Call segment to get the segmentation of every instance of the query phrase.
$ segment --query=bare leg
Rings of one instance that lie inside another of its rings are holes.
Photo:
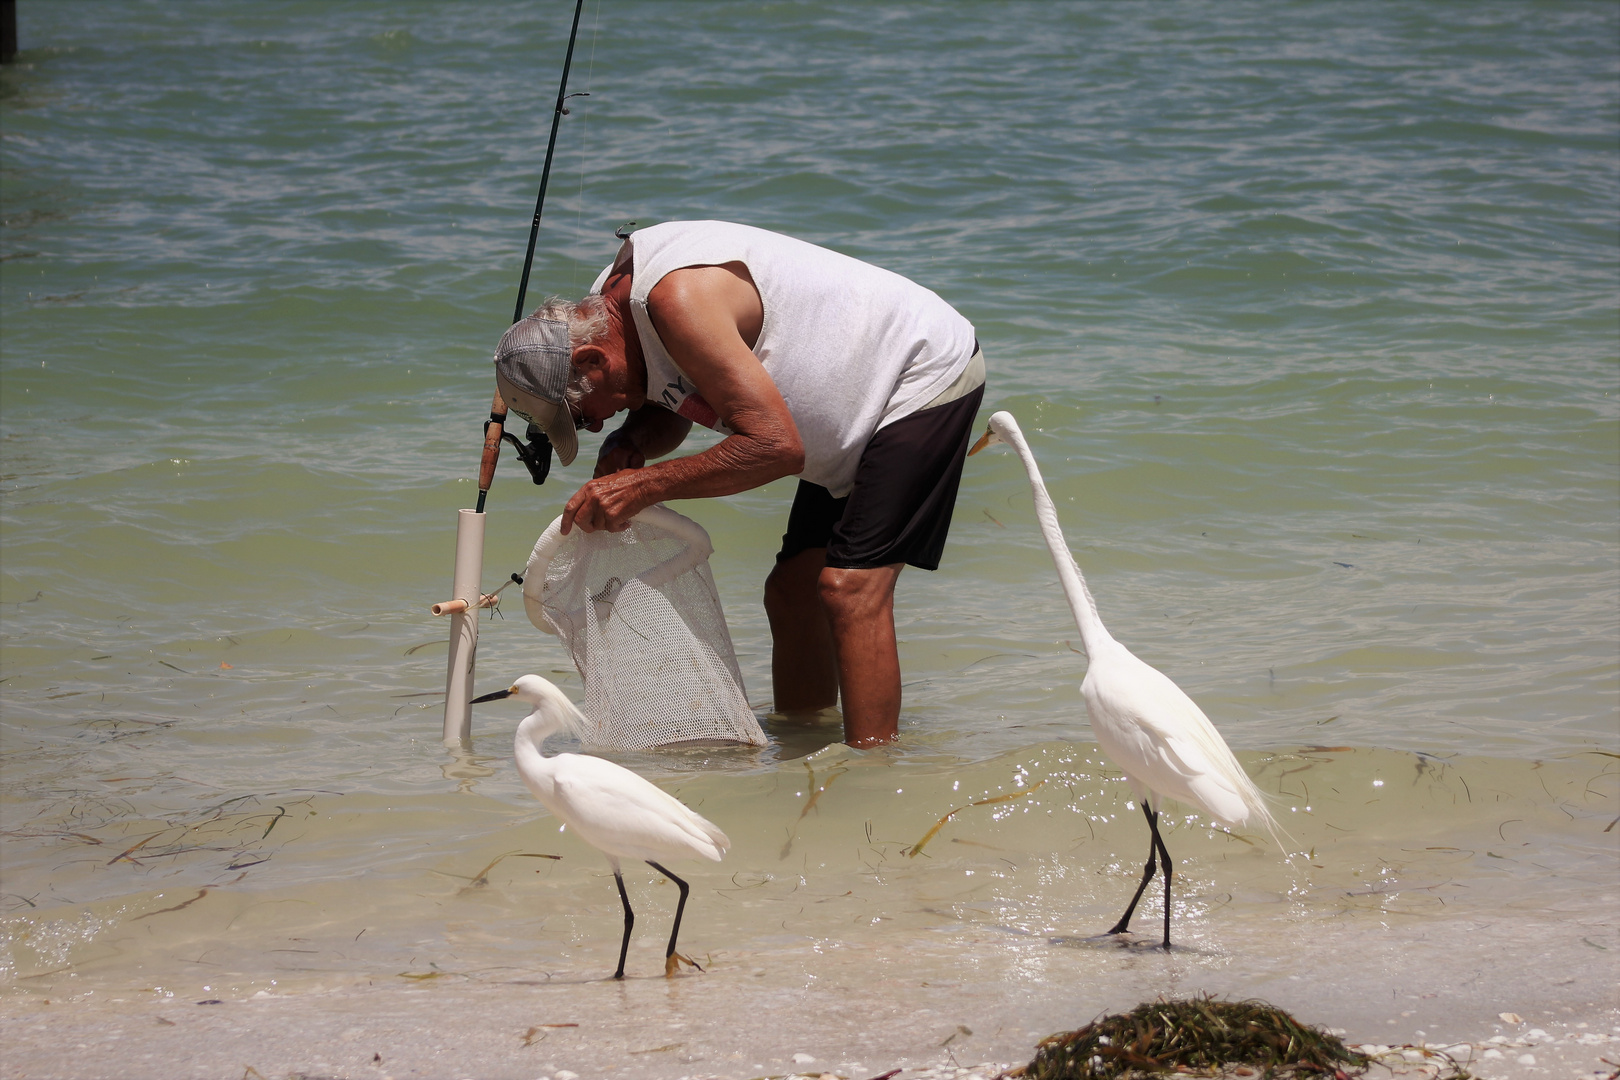
[[[700,971],[704,970],[694,961],[676,953],[676,944],[681,921],[689,891],[688,883],[655,862],[649,860],[648,864],[675,883],[679,890],[679,898],[671,935],[666,952],[666,977],[673,976],[678,969],[678,962],[684,962]]]
[[[893,614],[893,591],[903,564],[898,564],[868,569],[823,568],[819,576],[819,593],[831,627],[843,704],[846,743],[852,746],[872,746],[893,741],[897,736],[902,692]]]
[[[624,967],[634,921],[634,915],[624,885],[620,869],[616,863],[613,867],[616,884],[624,912],[624,933],[617,968],[613,978],[621,980],[624,976]]]
[[[782,713],[809,712],[837,705],[839,684],[831,629],[816,586],[824,564],[825,548],[810,548],[777,564],[765,583],[765,604],[773,639],[772,670],[775,711]]]
[[[1125,912],[1118,922],[1108,933],[1117,934],[1128,932],[1128,925],[1135,909],[1156,871],[1155,852],[1163,844],[1158,841],[1156,825],[1157,813],[1149,809],[1148,804],[1144,801],[1141,805],[1150,826],[1150,839],[1149,856],[1141,882]],[[1166,871],[1168,876],[1168,859],[1166,855]]]

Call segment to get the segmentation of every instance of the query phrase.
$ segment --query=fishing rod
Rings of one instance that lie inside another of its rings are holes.
[[[434,614],[451,616],[447,668],[443,739],[447,746],[467,746],[471,737],[471,700],[474,681],[480,610],[495,605],[498,597],[481,592],[486,500],[504,439],[513,443],[536,484],[542,484],[550,469],[552,448],[543,431],[531,423],[527,431],[528,445],[504,431],[508,409],[497,389],[485,428],[476,509],[459,509],[453,580],[453,600],[431,606]],[[561,118],[568,113],[566,88],[584,0],[577,0],[554,111],[546,155],[512,322],[521,320]]]
[[[536,484],[542,484],[548,475],[553,448],[542,430],[531,424],[526,433],[528,446],[504,431],[508,409],[498,390],[494,394],[489,418],[486,422],[475,513],[483,514],[488,491],[492,484],[503,438],[513,444]],[[524,305],[561,118],[568,113],[565,102],[570,96],[588,96],[588,92],[569,96],[566,89],[584,0],[577,0],[554,111],[549,139],[512,320],[513,325],[524,317]]]

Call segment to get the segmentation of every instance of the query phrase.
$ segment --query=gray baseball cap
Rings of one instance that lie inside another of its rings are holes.
[[[494,354],[497,387],[509,410],[539,427],[546,433],[561,464],[567,466],[574,460],[578,449],[575,423],[565,401],[565,392],[572,369],[568,329],[564,322],[531,315],[512,325],[503,336]]]

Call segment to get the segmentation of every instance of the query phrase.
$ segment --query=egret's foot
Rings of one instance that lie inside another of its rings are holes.
[[[1168,936],[1160,942],[1154,942],[1150,939],[1141,939],[1134,933],[1128,930],[1122,931],[1116,929],[1099,936],[1096,940],[1113,940],[1119,947],[1127,949],[1161,949],[1168,953],[1173,949]]]
[[[1083,937],[1065,936],[1056,936],[1047,938],[1048,945],[1059,947],[1102,949],[1117,949],[1128,950],[1134,946],[1130,935],[1124,936],[1100,933]]]
[[[679,953],[672,953],[666,957],[665,973],[666,977],[673,977],[678,973],[679,965],[683,963],[702,973],[703,968],[693,960]]]

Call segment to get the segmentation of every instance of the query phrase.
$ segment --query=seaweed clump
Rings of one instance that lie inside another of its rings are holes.
[[[1364,1070],[1370,1059],[1327,1032],[1300,1022],[1283,1010],[1260,1001],[1231,1002],[1206,997],[1145,1003],[1123,1015],[1108,1015],[1078,1030],[1050,1035],[1038,1044],[1036,1056],[1022,1072],[1030,1080],[1125,1080],[1174,1072],[1214,1075],[1234,1066],[1259,1070],[1266,1077],[1346,1077],[1345,1068]]]

